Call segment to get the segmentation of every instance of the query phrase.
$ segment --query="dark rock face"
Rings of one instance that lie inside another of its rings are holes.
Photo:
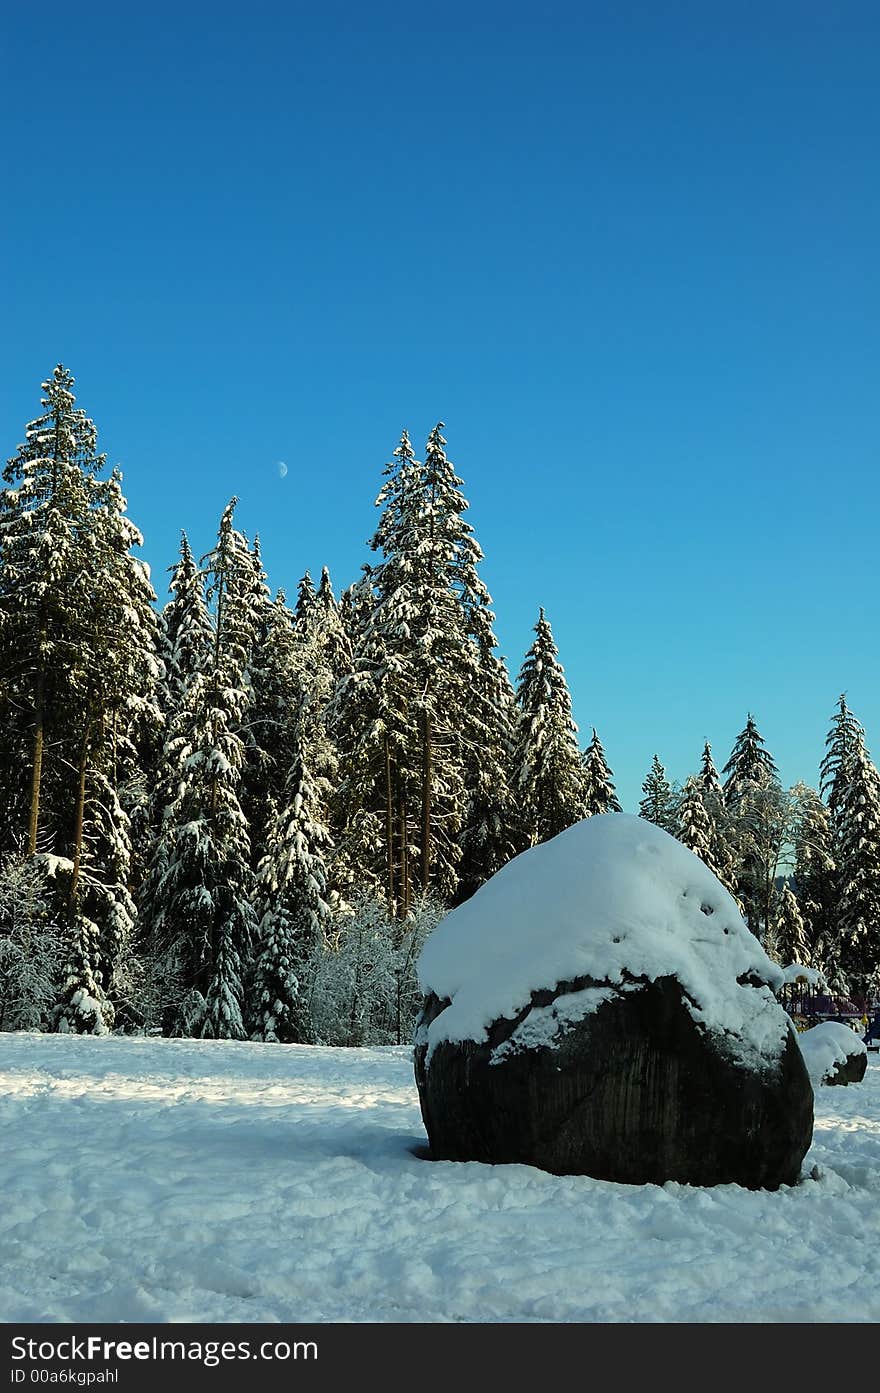
[[[687,1012],[678,980],[670,976],[641,984],[606,1001],[547,1045],[504,1051],[499,1062],[491,1063],[493,1050],[510,1037],[521,1019],[495,1022],[487,1042],[439,1043],[427,1064],[425,1043],[416,1044],[416,1080],[433,1159],[529,1164],[557,1174],[584,1174],[606,1180],[639,1184],[672,1181],[697,1185],[734,1183],[753,1189],[795,1184],[812,1139],[813,1088],[792,1027],[777,1067],[760,1073],[725,1053]],[[546,1005],[559,995],[603,984],[581,979],[533,995],[532,1006]],[[425,1000],[416,1040],[448,1004],[432,994]]]
[[[861,1082],[865,1075],[867,1067],[867,1052],[855,1052],[849,1055],[846,1060],[837,1063],[832,1073],[823,1078],[822,1085],[844,1085]]]

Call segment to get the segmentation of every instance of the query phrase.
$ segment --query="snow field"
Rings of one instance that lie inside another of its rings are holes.
[[[0,1319],[9,1322],[434,1322],[875,1321],[880,1319],[880,1064],[871,1056],[863,1084],[817,1090],[815,1136],[800,1186],[773,1193],[735,1187],[625,1186],[579,1177],[558,1178],[528,1167],[427,1162],[415,1154],[425,1143],[408,1047],[353,1050],[210,1041],[5,1034],[0,1035],[2,1212],[0,1216]]]

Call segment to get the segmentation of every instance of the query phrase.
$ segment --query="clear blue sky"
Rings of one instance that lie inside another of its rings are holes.
[[[124,484],[160,594],[183,527],[204,552],[227,498],[240,495],[239,525],[261,537],[271,583],[292,592],[303,569],[329,564],[337,590],[359,576],[383,466],[405,425],[419,448],[439,418],[464,481],[505,654],[515,676],[541,604],[553,623],[585,742],[596,724],[630,810],[655,749],[675,778],[694,770],[707,737],[722,763],[751,709],[786,781],[815,780],[829,716],[842,689],[880,754],[878,487],[880,11],[875,3],[738,3],[412,4],[85,4],[21,6],[7,16],[2,48],[4,212],[0,225],[0,454],[11,455],[39,404],[39,382],[63,360]]]

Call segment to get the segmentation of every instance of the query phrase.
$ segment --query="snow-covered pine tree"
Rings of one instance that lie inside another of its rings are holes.
[[[875,980],[880,964],[880,776],[871,761],[863,739],[859,739],[855,749],[849,756],[847,782],[841,790],[838,806],[839,839],[837,852],[839,872],[838,930],[841,942],[841,960],[848,979],[863,994]]]
[[[777,871],[790,826],[791,814],[790,800],[780,785],[774,760],[767,749],[750,712],[745,727],[736,740],[730,757],[723,771],[726,777],[723,787],[728,820],[728,838],[735,860],[737,880],[737,893],[751,931],[761,940],[768,929]]]
[[[152,831],[145,875],[138,893],[138,912],[143,932],[148,936],[151,954],[159,965],[166,960],[170,972],[175,961],[191,987],[191,953],[184,954],[188,968],[184,971],[177,934],[166,922],[167,899],[165,881],[171,850],[176,840],[176,807],[186,782],[187,772],[180,762],[188,758],[188,743],[180,744],[181,734],[189,729],[192,713],[187,707],[187,696],[197,679],[209,669],[214,653],[215,635],[205,596],[205,575],[193,559],[186,537],[182,538],[181,559],[173,569],[170,587],[173,598],[163,612],[165,677],[161,698],[166,717],[163,740],[156,762],[150,801],[150,824]]]
[[[837,838],[840,833],[840,812],[851,777],[853,760],[865,739],[865,732],[860,722],[848,707],[845,694],[841,694],[825,743],[826,751],[820,767],[820,791],[826,802],[829,811],[833,838]]]
[[[774,897],[766,948],[769,954],[782,966],[796,965],[811,966],[810,949],[805,927],[797,899],[787,882]]]
[[[364,738],[372,700],[372,680],[363,662],[368,624],[375,602],[370,566],[364,564],[360,579],[342,593],[339,609],[340,618],[350,649],[350,661],[335,683],[326,712],[327,730],[337,752],[338,770],[330,817],[336,848],[331,878],[343,901],[349,903],[364,893],[378,893],[384,880],[388,896],[387,878],[390,855],[387,849],[387,816],[376,807],[374,769],[363,768],[356,754]]]
[[[245,636],[244,645],[243,683],[246,694],[246,716],[241,732],[245,747],[245,760],[239,797],[248,827],[251,850],[251,865],[255,871],[266,850],[269,833],[268,807],[281,796],[289,757],[287,743],[288,711],[299,695],[293,615],[287,610],[283,594],[273,600],[263,567],[259,538],[255,537],[253,544],[239,559],[247,577],[243,580]]]
[[[542,607],[535,629],[536,637],[524,660],[517,683],[518,720],[513,745],[511,786],[522,813],[528,845],[535,845],[551,838],[584,816],[584,770],[577,740],[577,727],[572,716],[571,699],[550,624]]]
[[[68,947],[68,934],[53,921],[53,905],[55,898],[47,888],[47,876],[40,857],[16,855],[0,863],[0,1031],[42,1030],[50,1023],[52,1007],[58,998]]]
[[[516,718],[515,696],[505,665],[494,653],[497,647],[490,596],[477,569],[484,558],[471,525],[464,518],[470,506],[462,493],[463,483],[446,453],[443,422],[438,422],[427,439],[424,468],[426,551],[430,561],[426,584],[437,622],[432,625],[431,682],[434,708],[430,720],[434,748],[426,749],[423,730],[422,896],[439,893],[446,901],[466,895],[508,860],[517,848],[515,811],[508,783],[511,744]],[[431,842],[430,857],[435,872],[432,880],[425,872],[426,839]],[[433,783],[426,791],[424,755],[428,754]]]
[[[310,573],[307,569],[297,585],[297,597],[294,609],[294,619],[298,631],[308,632],[311,628],[316,601],[316,593]]]
[[[204,665],[187,684],[179,708],[172,719],[163,760],[174,799],[165,814],[150,867],[148,905],[158,949],[179,972],[184,989],[197,994],[202,1003],[200,1020],[190,1015],[190,1026],[206,1036],[244,1038],[240,981],[257,923],[251,901],[253,886],[248,829],[240,801],[249,695],[245,670],[253,647],[252,560],[244,536],[234,528],[234,498],[222,515],[216,548],[201,562],[208,575],[207,601],[214,607],[212,644]],[[191,621],[201,627],[197,605]]]
[[[259,870],[259,902],[261,910],[253,988],[254,1038],[269,1042],[311,1042],[313,1035],[307,1000],[302,992],[309,965],[325,943],[333,913],[330,901],[328,870],[333,850],[332,837],[323,819],[328,792],[320,775],[309,768],[302,732],[308,724],[302,720],[282,804],[273,818],[267,851]]]
[[[836,866],[829,813],[817,792],[802,782],[792,788],[794,808],[794,887],[805,926],[812,962],[819,956],[819,944],[828,942],[836,930],[835,917],[837,892],[836,887]]]
[[[73,815],[74,791],[69,772],[76,740],[76,705],[74,678],[81,675],[80,648],[81,622],[87,617],[92,597],[92,577],[87,558],[91,499],[87,481],[105,467],[106,457],[97,453],[97,430],[83,410],[75,406],[72,375],[60,363],[42,387],[44,413],[26,426],[26,439],[2,471],[6,486],[0,492],[0,630],[4,699],[13,721],[4,736],[15,735],[16,747],[8,750],[4,794],[12,851],[23,829],[29,854],[45,842],[65,851]]]
[[[82,639],[81,658],[89,673],[81,688],[82,737],[73,849],[73,869],[70,894],[72,910],[79,903],[87,919],[98,926],[100,980],[105,989],[113,993],[117,963],[130,953],[135,927],[135,905],[130,891],[142,869],[133,856],[131,820],[144,798],[142,750],[155,746],[163,720],[157,697],[161,674],[159,629],[148,568],[132,552],[144,543],[141,535],[128,518],[118,470],[105,481],[93,476],[87,482],[92,495],[90,546],[94,593]]]
[[[748,712],[746,725],[736,739],[730,757],[723,770],[727,777],[722,788],[729,806],[733,806],[753,784],[762,785],[778,775],[774,760],[765,747],[763,738],[758,731],[754,718]]]
[[[161,654],[165,670],[160,692],[161,704],[168,718],[178,709],[184,692],[195,673],[203,669],[213,643],[213,632],[204,599],[205,576],[194,559],[185,531],[181,536],[179,560],[172,569],[168,590],[173,598],[164,606],[161,617]]]
[[[723,801],[723,792],[719,776],[712,756],[711,745],[706,740],[702,753],[700,774],[696,776],[697,784],[703,797],[707,810],[716,802],[719,806]]]
[[[466,508],[438,426],[430,437],[426,465],[417,461],[406,431],[385,470],[386,481],[376,501],[382,512],[371,546],[383,558],[370,572],[375,597],[354,652],[351,673],[339,684],[332,705],[333,727],[340,741],[342,764],[341,790],[345,811],[340,838],[350,847],[354,828],[366,817],[382,827],[382,861],[367,867],[369,873],[384,880],[386,897],[395,914],[406,916],[417,889],[431,891],[448,901],[457,886],[463,799],[464,739],[462,710],[463,674],[476,666],[476,648],[468,636],[464,596],[467,535],[460,514]]]
[[[335,879],[344,887],[350,878],[353,892],[357,882],[357,863],[367,884],[384,886],[390,914],[404,908],[412,896],[411,805],[415,776],[411,751],[414,743],[409,701],[412,686],[411,633],[417,621],[409,569],[397,555],[403,539],[408,543],[415,525],[421,469],[406,431],[384,470],[385,481],[375,504],[383,509],[371,546],[385,556],[379,567],[366,569],[358,588],[360,593],[355,607],[354,595],[347,596],[343,612],[351,625],[354,644],[351,671],[343,675],[334,692],[328,715],[340,757],[340,775],[334,810],[340,849]],[[397,614],[388,614],[397,588]],[[375,572],[381,572],[381,591]],[[383,613],[378,613],[381,594]]]
[[[725,887],[738,899],[737,878],[737,839],[731,828],[730,818],[719,776],[712,756],[711,745],[706,740],[703,750],[700,770],[696,780],[711,826],[710,854],[713,871]]]
[[[583,794],[583,807],[585,816],[592,816],[622,811],[613,782],[613,774],[608,765],[604,749],[594,727],[592,739],[583,756],[584,783]]]
[[[523,834],[520,817],[510,787],[511,757],[518,716],[515,692],[504,660],[495,653],[494,616],[488,594],[484,602],[471,607],[468,625],[476,648],[476,665],[470,684],[470,697],[464,703],[467,739],[464,764],[465,809],[457,899],[467,898],[521,849]]]
[[[321,655],[323,665],[329,675],[330,689],[324,701],[325,706],[333,690],[344,675],[351,670],[353,648],[340,608],[336,600],[328,568],[323,566],[320,583],[316,595],[313,625],[314,641]]]
[[[119,849],[128,845],[126,795],[140,783],[137,743],[140,730],[161,720],[154,694],[159,672],[157,625],[148,569],[131,551],[142,544],[140,533],[127,517],[118,470],[103,478],[106,456],[98,454],[95,424],[74,403],[73,378],[60,364],[44,387],[45,414],[27,427],[27,440],[7,466],[0,510],[0,636],[17,651],[10,675],[18,709],[24,713],[30,748],[23,762],[30,770],[26,845],[31,855],[42,845],[70,857],[72,868],[65,895],[71,942],[68,972],[58,1022],[72,1029],[105,1029],[113,1009],[102,1004],[124,923],[131,929],[131,899],[116,873]],[[83,837],[97,799],[103,836]]]
[[[421,896],[436,893],[447,902],[454,896],[458,881],[465,796],[464,781],[465,752],[483,725],[477,705],[466,708],[463,697],[473,686],[479,654],[468,636],[468,611],[486,595],[475,569],[480,553],[463,515],[468,505],[461,492],[462,484],[446,454],[441,421],[428,436],[424,465],[419,472],[412,530],[404,526],[400,559],[411,566],[416,619],[410,672],[415,682],[410,703],[414,724],[416,767],[414,795],[417,813],[417,882]],[[382,566],[377,577],[380,609],[385,595]],[[390,596],[389,619],[397,601]]]
[[[293,615],[287,606],[285,594],[280,590],[266,608],[249,664],[250,694],[248,729],[250,750],[260,753],[248,773],[246,803],[253,811],[248,820],[253,832],[255,820],[264,823],[263,832],[267,832],[269,819],[263,812],[270,802],[277,805],[283,790],[290,758],[290,731],[293,709],[301,698],[302,668]]]
[[[343,591],[339,603],[339,615],[347,640],[352,659],[364,635],[370,615],[375,603],[375,593],[373,588],[371,567],[364,563],[361,568],[362,573],[358,580]]]
[[[678,810],[678,827],[676,835],[681,842],[696,855],[715,873],[715,869],[712,859],[712,823],[704,803],[702,792],[696,777],[692,776],[686,780]]]
[[[667,777],[665,769],[656,752],[652,759],[651,767],[642,785],[643,796],[639,806],[639,816],[648,821],[675,835],[677,831],[677,819],[674,794]]]

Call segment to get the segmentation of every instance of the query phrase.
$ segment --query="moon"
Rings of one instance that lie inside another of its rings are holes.
[[[279,460],[277,466],[279,477],[283,479],[288,475],[288,466],[286,462],[282,460]]]

